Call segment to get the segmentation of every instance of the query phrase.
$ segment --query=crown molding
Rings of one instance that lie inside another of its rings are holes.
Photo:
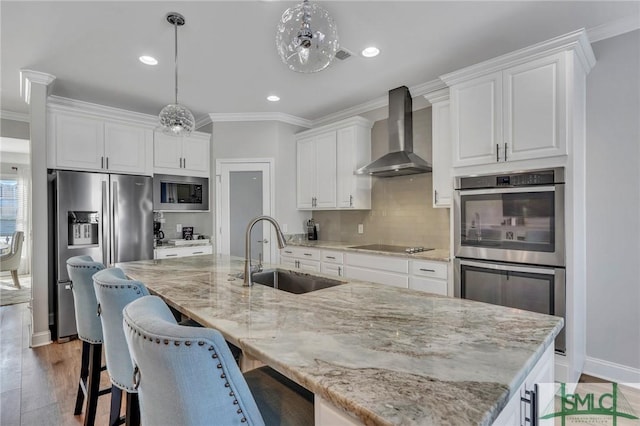
[[[23,98],[27,104],[30,104],[31,88],[31,84],[41,84],[47,86],[47,94],[49,94],[51,89],[51,84],[55,81],[56,77],[53,75],[47,73],[31,70],[26,69],[22,69],[20,72],[20,94]]]
[[[587,35],[590,42],[593,43],[627,33],[635,30],[640,29],[640,17],[636,15],[630,15],[611,22],[605,23],[587,30]]]
[[[373,127],[374,122],[370,120],[360,116],[351,116],[351,117],[341,120],[322,125],[297,133],[295,137],[306,136],[304,137],[312,136],[316,134],[325,132],[329,130],[336,130],[340,128],[351,126],[360,126],[369,130]]]
[[[206,115],[202,117],[195,121],[195,126],[194,124],[195,129],[198,129],[202,127],[212,123],[212,121],[209,115]]]
[[[51,95],[48,99],[47,107],[56,112],[58,111],[76,113],[93,116],[102,119],[113,119],[121,121],[125,121],[130,123],[154,128],[158,126],[158,120],[156,116],[111,107],[88,102]]]
[[[285,123],[308,128],[312,127],[313,122],[310,120],[288,114],[279,112],[256,112],[252,113],[210,113],[209,116],[212,122],[231,122],[254,121],[279,121]]]
[[[423,95],[423,96],[430,104],[434,104],[435,103],[449,100],[450,95],[450,91],[448,87],[447,87],[443,89],[442,89]]]
[[[441,76],[440,77],[446,84],[450,86],[457,83],[504,69],[528,61],[559,52],[573,50],[576,54],[587,74],[595,64],[595,57],[588,39],[587,38],[585,29],[580,29],[558,37],[494,58],[479,63]]]
[[[4,110],[0,110],[0,119],[3,119],[24,122],[30,122],[30,119],[29,114],[21,113],[10,111]]]

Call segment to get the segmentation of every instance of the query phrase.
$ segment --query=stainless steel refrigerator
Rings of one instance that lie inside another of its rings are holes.
[[[54,296],[57,302],[54,307],[55,328],[58,340],[77,334],[75,321],[74,302],[65,261],[72,256],[89,255],[96,261],[101,262],[108,266],[120,262],[149,259],[153,259],[153,191],[152,178],[147,176],[107,174],[67,171],[53,171],[50,175],[50,200],[54,204],[51,209],[54,216],[52,226],[55,234],[52,242],[55,270],[52,282]]]

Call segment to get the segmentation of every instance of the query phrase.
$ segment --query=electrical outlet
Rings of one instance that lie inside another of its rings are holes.
[[[176,224],[176,232],[180,233],[181,231],[182,233],[182,224]]]
[[[358,224],[358,234],[363,234],[364,230],[363,224]]]

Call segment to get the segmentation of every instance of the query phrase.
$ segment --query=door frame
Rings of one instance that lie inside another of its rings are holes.
[[[228,186],[228,173],[234,171],[259,171],[263,172],[263,214],[273,216],[273,211],[275,204],[275,185],[274,162],[274,158],[228,158],[226,159],[216,159],[216,225],[216,247],[217,253],[229,253],[230,249],[229,230],[229,204],[228,189],[223,192],[222,181],[223,173],[227,177],[226,181]],[[269,240],[268,257],[265,249],[264,263],[272,263],[277,259],[274,242],[274,231],[271,226],[265,225],[263,228],[263,237]],[[267,178],[264,175],[265,170],[268,174]],[[227,207],[223,211],[223,205]]]

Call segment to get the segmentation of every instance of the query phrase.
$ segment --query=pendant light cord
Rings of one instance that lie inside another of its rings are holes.
[[[175,55],[174,59],[175,69],[175,103],[177,106],[178,102],[178,45],[177,28],[178,30],[177,18],[175,18],[174,21],[174,27],[175,49]]]

